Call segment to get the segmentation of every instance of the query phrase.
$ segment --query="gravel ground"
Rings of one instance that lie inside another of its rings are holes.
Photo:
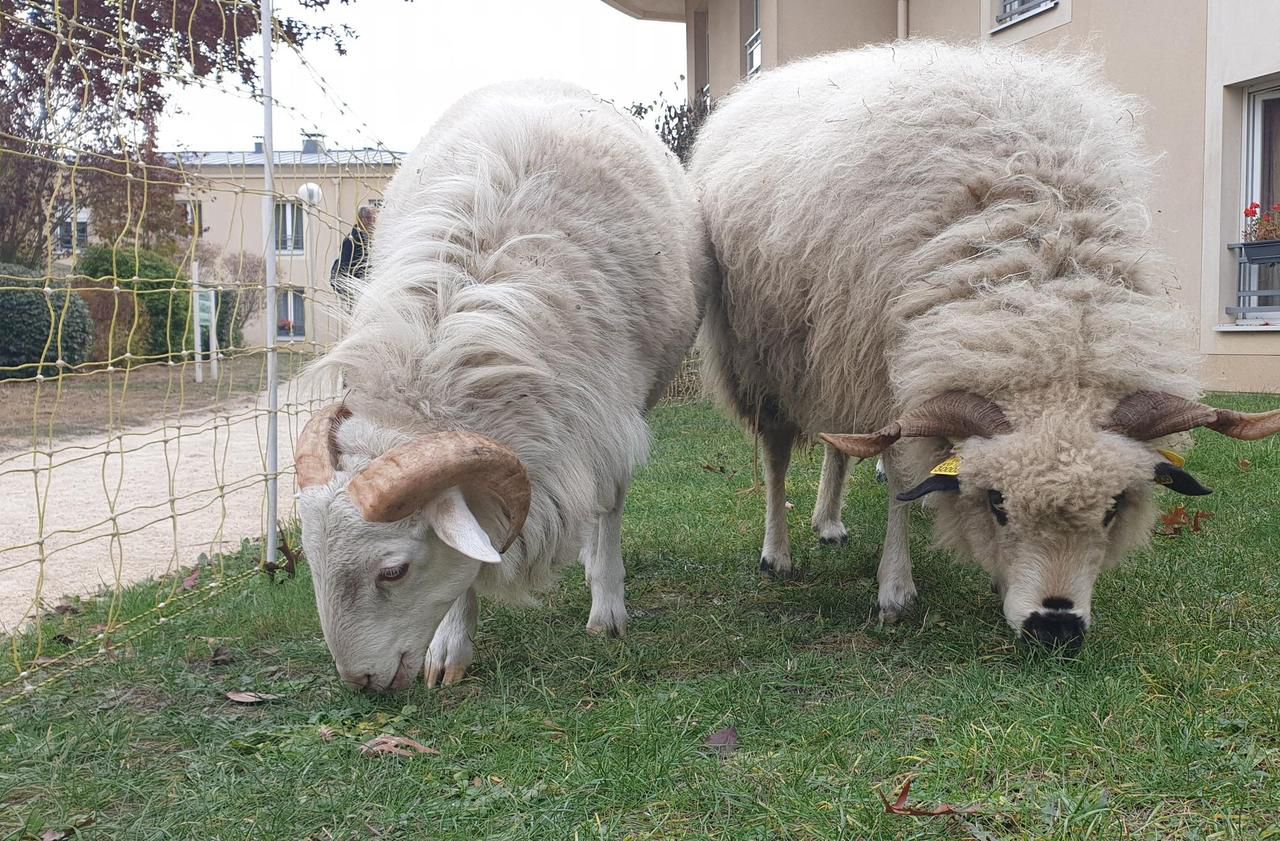
[[[0,523],[5,524],[0,541],[0,631],[14,630],[26,619],[72,594],[88,594],[193,565],[200,553],[238,546],[242,538],[262,535],[266,521],[266,417],[264,397],[229,399],[215,411],[203,410],[154,420],[111,436],[102,432],[57,439],[53,456],[33,453],[30,445],[0,448]],[[298,390],[282,386],[278,461],[283,470],[292,470],[292,441],[311,403],[287,398]],[[294,482],[291,472],[280,476],[280,518],[292,515]],[[45,552],[43,564],[38,544],[42,536]]]

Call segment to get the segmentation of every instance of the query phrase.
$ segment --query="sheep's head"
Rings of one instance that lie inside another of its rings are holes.
[[[903,437],[950,441],[951,454],[918,485],[898,495],[903,502],[929,496],[937,511],[934,529],[940,544],[967,552],[990,572],[1002,593],[1004,614],[1009,625],[1029,640],[1073,649],[1079,646],[1091,621],[1092,592],[1098,574],[1147,541],[1155,515],[1154,489],[1158,484],[1184,495],[1210,493],[1181,467],[1181,459],[1146,442],[1202,426],[1239,439],[1255,440],[1280,431],[1280,411],[1253,415],[1221,410],[1163,393],[1141,392],[1120,400],[1103,425],[1078,407],[1055,407],[1025,414],[1015,426],[994,402],[967,392],[949,392],[925,402],[877,432],[865,435],[822,435],[823,440],[850,456],[863,458],[880,453]]]
[[[342,406],[332,406],[314,415],[301,433],[295,452],[304,545],[311,567],[322,629],[341,678],[353,688],[380,691],[407,687],[422,669],[426,652],[445,613],[473,582],[483,563],[496,563],[521,531],[530,503],[530,485],[524,466],[510,449],[481,435],[453,432],[425,435],[390,448],[348,471],[339,469],[338,428],[350,415]],[[507,533],[497,549],[488,532],[504,521]]]

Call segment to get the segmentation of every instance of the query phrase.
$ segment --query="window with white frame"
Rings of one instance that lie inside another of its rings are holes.
[[[1251,90],[1246,97],[1244,165],[1244,206],[1257,205],[1255,212],[1259,217],[1268,214],[1273,218],[1280,213],[1276,209],[1280,204],[1280,86],[1275,84]],[[1280,262],[1250,262],[1240,271],[1239,306],[1234,309],[1239,322],[1274,324],[1280,321]],[[1259,294],[1247,295],[1251,291]]]
[[[303,291],[299,289],[288,288],[279,290],[277,301],[277,338],[286,341],[297,341],[305,339],[306,332],[305,313],[305,297]]]
[[[277,252],[283,252],[301,253],[304,249],[304,233],[303,210],[302,204],[298,201],[289,200],[275,202],[275,235]]]
[[[743,16],[743,30],[747,35],[744,43],[746,76],[752,76],[762,68],[762,46],[760,20],[760,5],[759,0],[742,0],[740,12]]]
[[[992,0],[996,10],[995,25],[996,30],[1009,26],[1058,6],[1059,0]]]
[[[65,219],[58,224],[55,232],[57,241],[56,246],[59,254],[69,254],[88,243],[88,211],[82,208],[71,218]]]

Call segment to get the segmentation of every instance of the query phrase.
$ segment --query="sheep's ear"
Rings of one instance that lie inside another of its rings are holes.
[[[1201,485],[1194,476],[1168,462],[1161,462],[1156,465],[1154,478],[1157,484],[1183,495],[1196,496],[1212,494],[1212,490]]]
[[[480,525],[470,510],[461,492],[456,486],[439,494],[428,506],[425,512],[426,521],[438,538],[447,545],[466,556],[487,563],[501,563],[501,557],[487,534]]]
[[[935,475],[930,476],[920,484],[909,490],[897,495],[896,500],[904,502],[912,501],[934,492],[954,492],[959,490],[959,478],[954,475]]]

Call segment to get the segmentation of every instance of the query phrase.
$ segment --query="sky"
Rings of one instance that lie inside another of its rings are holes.
[[[686,68],[684,27],[680,24],[636,20],[597,0],[360,0],[307,19],[350,23],[358,33],[343,57],[329,44],[311,43],[302,51],[310,70],[289,49],[277,46],[273,60],[274,138],[276,150],[300,149],[302,131],[322,131],[329,148],[383,147],[408,152],[443,111],[463,94],[489,83],[518,78],[556,78],[579,84],[621,105],[655,99],[662,92],[673,102],[683,97],[683,85],[677,85]],[[241,91],[208,87],[175,89],[159,129],[161,150],[249,150],[263,131],[262,107]],[[277,0],[277,14],[298,14],[295,0]],[[258,40],[250,46],[260,53]]]

